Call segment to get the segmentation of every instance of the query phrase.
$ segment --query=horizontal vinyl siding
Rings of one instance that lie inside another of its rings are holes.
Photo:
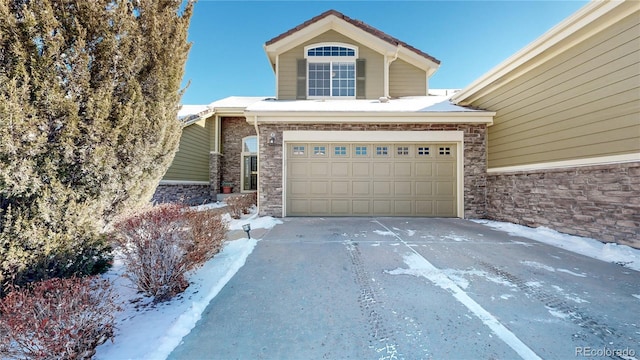
[[[472,106],[497,112],[493,126],[489,128],[489,168],[633,153],[640,151],[640,26],[635,13],[543,64],[495,92],[474,102]]]
[[[195,123],[184,128],[182,134],[180,141],[179,148],[171,165],[162,180],[200,181],[209,181],[209,135],[210,131],[205,124],[212,124],[212,122],[207,122],[204,120]]]
[[[376,99],[384,95],[383,89],[384,59],[382,55],[367,47],[335,31],[330,30],[280,55],[278,61],[278,100],[296,100],[297,60],[304,58],[304,47],[311,44],[326,42],[339,42],[354,45],[359,48],[359,58],[366,59],[366,97],[369,99]]]
[[[389,71],[389,94],[391,97],[414,96],[427,96],[427,81],[426,72],[402,60],[398,59],[391,63]]]

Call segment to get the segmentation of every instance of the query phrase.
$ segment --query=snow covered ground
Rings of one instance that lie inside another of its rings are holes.
[[[199,269],[193,273],[189,280],[191,284],[185,292],[172,301],[155,305],[147,298],[137,294],[128,280],[122,277],[123,269],[122,263],[116,261],[113,268],[104,276],[112,280],[125,309],[117,315],[116,341],[103,344],[97,350],[95,359],[165,359],[196,324],[205,308],[224,286],[244,264],[259,240],[244,238],[227,242],[221,252]],[[630,269],[640,271],[640,251],[629,247],[613,244],[604,244],[593,239],[567,235],[543,227],[535,229],[509,223],[481,220],[474,221],[512,235],[520,236],[545,243],[604,261],[621,264]],[[237,220],[229,220],[229,230],[240,230],[243,224],[250,223],[252,229],[264,228],[268,229],[283,222],[270,217],[257,217],[255,212]],[[211,208],[219,205],[206,205],[202,208]]]
[[[509,233],[511,235],[525,237],[540,242],[564,249],[599,260],[619,264],[633,270],[640,271],[640,250],[635,249],[625,245],[620,245],[612,243],[603,243],[594,239],[564,234],[545,227],[531,228],[524,226],[511,223],[483,220],[473,220],[474,222],[482,224],[486,226]]]
[[[174,299],[165,303],[153,304],[152,299],[138,294],[130,281],[122,276],[124,269],[122,262],[115,259],[113,268],[104,276],[112,281],[122,303],[123,311],[117,314],[116,323],[117,328],[114,342],[108,342],[98,347],[95,359],[165,359],[181,341],[182,337],[190,332],[209,303],[244,264],[259,240],[255,239],[242,238],[225,243],[222,251],[192,274],[189,279],[190,285],[185,292]],[[258,217],[254,212],[237,220],[228,219],[230,230],[240,230],[243,224],[250,223],[252,229],[269,229],[282,222],[271,217]],[[217,203],[198,207],[199,210],[218,207]]]

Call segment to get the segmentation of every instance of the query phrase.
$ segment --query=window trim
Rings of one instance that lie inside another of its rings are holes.
[[[306,59],[306,95],[307,99],[357,99],[357,84],[358,79],[357,72],[358,47],[354,45],[338,42],[323,42],[308,45],[304,47],[304,59]],[[310,95],[310,88],[309,84],[310,78],[310,73],[309,69],[311,63],[328,63],[331,71],[333,71],[334,64],[339,63],[344,63],[353,64],[354,75],[353,80],[354,84],[353,89],[353,96],[336,96],[332,95],[333,91],[333,79],[330,79],[329,84],[329,96],[324,96]],[[308,52],[310,49],[327,46],[347,48],[354,51],[354,56],[317,56],[315,55],[309,56]]]

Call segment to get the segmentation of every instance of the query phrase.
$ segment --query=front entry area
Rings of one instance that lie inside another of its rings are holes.
[[[294,142],[286,144],[286,196],[286,216],[412,216],[457,217],[457,147],[455,143],[388,143],[380,141],[363,143],[345,142]]]

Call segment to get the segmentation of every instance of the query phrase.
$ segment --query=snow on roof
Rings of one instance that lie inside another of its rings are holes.
[[[246,109],[247,112],[355,112],[376,112],[380,113],[389,112],[413,112],[417,113],[430,112],[483,112],[481,111],[454,105],[449,100],[450,96],[417,96],[415,97],[404,97],[395,99],[383,100],[295,100],[288,101],[282,100],[277,101],[268,99],[250,104]]]
[[[208,107],[215,110],[223,108],[245,108],[250,105],[268,98],[264,96],[262,97],[253,97],[233,96],[229,97],[209,103]]]
[[[182,105],[178,112],[178,118],[181,119],[194,115],[195,115],[207,109],[207,105]]]

